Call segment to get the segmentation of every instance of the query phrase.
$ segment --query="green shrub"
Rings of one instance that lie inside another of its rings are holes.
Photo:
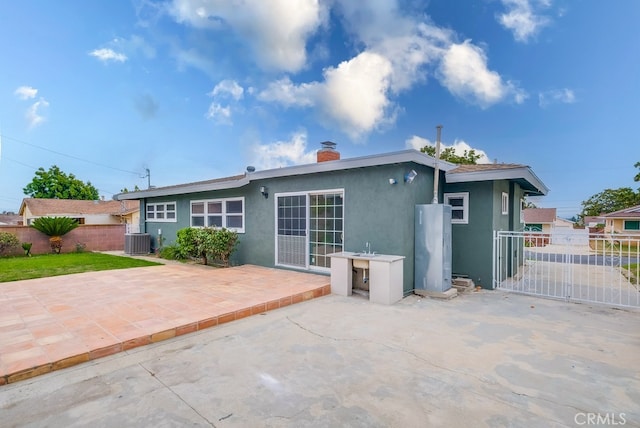
[[[158,254],[161,258],[169,260],[184,260],[188,258],[188,255],[184,253],[178,245],[170,245],[161,247]]]
[[[238,240],[238,234],[236,232],[224,228],[220,229],[215,229],[213,236],[213,249],[212,254],[215,259],[222,263],[225,267],[229,266],[229,259],[235,250]]]
[[[23,242],[21,245],[25,253],[25,256],[31,256],[31,249],[33,244],[28,242]]]
[[[0,255],[2,255],[6,252],[8,252],[16,248],[20,245],[20,241],[15,234],[7,232],[0,232]]]
[[[176,243],[180,252],[186,256],[202,259],[203,264],[207,265],[210,259],[217,260],[225,266],[228,266],[230,256],[235,250],[238,238],[237,233],[224,228],[220,229],[216,228],[191,228],[178,229]]]
[[[40,217],[33,221],[31,226],[50,237],[49,241],[51,248],[54,253],[60,253],[63,241],[61,237],[77,227],[79,225],[75,220],[68,217]]]

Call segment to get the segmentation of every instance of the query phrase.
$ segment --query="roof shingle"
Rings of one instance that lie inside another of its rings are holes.
[[[99,214],[105,214],[118,215],[130,213],[139,209],[139,203],[137,200],[125,201],[119,201],[111,200],[107,201],[97,200],[80,200],[58,199],[25,198],[21,207],[20,213],[24,213],[24,207],[28,207],[32,215],[39,216],[74,215],[80,214],[84,215]]]

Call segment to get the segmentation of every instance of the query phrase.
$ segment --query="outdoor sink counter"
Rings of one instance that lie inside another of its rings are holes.
[[[346,296],[352,295],[352,271],[354,267],[368,269],[369,287],[369,298],[371,302],[389,305],[395,303],[403,298],[403,264],[404,256],[379,254],[370,254],[355,252],[340,252],[327,255],[331,258],[331,293]]]

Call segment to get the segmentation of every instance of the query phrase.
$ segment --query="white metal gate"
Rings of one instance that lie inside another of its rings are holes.
[[[558,240],[551,240],[549,235],[539,232],[494,231],[494,288],[533,295],[577,301],[598,303],[623,307],[640,307],[640,236],[613,234],[590,234],[587,238],[571,233]],[[563,242],[557,244],[551,242]]]

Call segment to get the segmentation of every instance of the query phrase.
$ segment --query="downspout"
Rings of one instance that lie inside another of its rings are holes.
[[[435,160],[434,183],[433,193],[433,197],[432,204],[439,204],[439,198],[438,194],[439,190],[439,169],[440,145],[441,133],[442,125],[436,125],[437,131]]]
[[[140,216],[139,223],[143,223],[143,229],[142,233],[147,233],[146,211],[146,198],[142,198],[140,201],[141,206],[140,207]]]

